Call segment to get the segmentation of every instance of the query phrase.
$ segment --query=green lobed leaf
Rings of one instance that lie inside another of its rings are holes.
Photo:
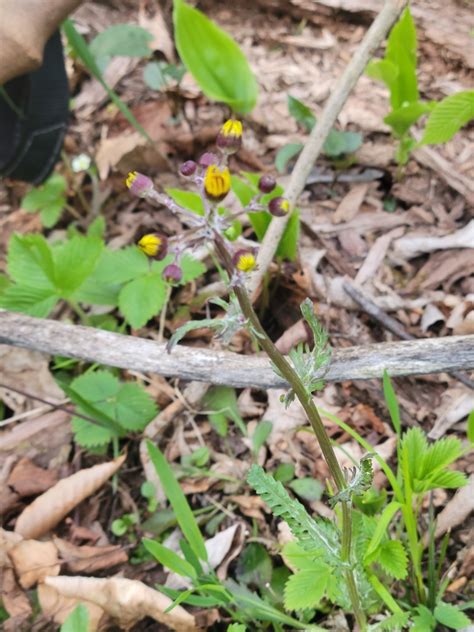
[[[293,575],[291,575],[286,583],[284,593],[284,605],[287,610],[299,610],[316,607],[324,596],[330,576],[331,570],[329,566],[321,562],[316,568],[300,571]]]
[[[474,90],[469,91],[464,91],[447,97],[437,103],[428,118],[422,139],[420,144],[437,144],[447,142],[465,125],[474,119]]]
[[[159,314],[166,300],[166,285],[160,274],[154,273],[150,273],[132,280],[125,285],[120,292],[118,302],[120,310],[128,322],[134,329],[138,329],[144,326],[150,319]]]
[[[46,318],[58,302],[59,298],[52,290],[30,287],[19,285],[11,285],[6,287],[0,296],[0,307],[12,311],[16,311],[24,313],[40,318]]]
[[[55,284],[60,295],[64,298],[68,297],[81,286],[84,282],[93,272],[99,260],[104,244],[102,240],[95,237],[83,236],[77,235],[66,241],[53,247],[53,254],[55,270]]]
[[[382,543],[381,544],[378,549],[376,560],[385,572],[396,579],[403,579],[407,576],[408,568],[408,561],[407,554],[401,542],[397,540],[389,540]]]
[[[184,536],[199,559],[207,561],[208,557],[203,538],[195,519],[184,494],[169,464],[159,448],[149,441],[147,441],[147,448],[152,462],[160,479],[164,491],[175,513],[177,521]]]
[[[256,80],[243,53],[233,39],[200,11],[190,6],[182,0],[174,0],[174,10],[173,14],[176,46],[181,59],[208,98],[228,104],[233,110],[243,113],[248,113],[253,109],[256,103],[258,91]]]
[[[24,209],[30,212],[40,211],[42,224],[47,228],[54,226],[57,222],[66,203],[66,195],[67,183],[65,178],[59,174],[53,173],[42,185],[29,191],[23,199],[21,204]]]
[[[412,618],[413,626],[409,629],[413,632],[430,632],[435,629],[436,625],[436,620],[431,611],[427,607],[422,605],[418,605],[414,609],[416,613]]]
[[[175,573],[184,577],[188,577],[195,580],[197,576],[196,571],[192,565],[187,561],[179,556],[174,552],[156,541],[150,539],[144,538],[142,542],[146,549],[165,567]]]
[[[87,449],[92,449],[107,445],[116,437],[118,437],[118,433],[78,417],[73,417],[71,421],[72,429],[74,433],[74,438],[77,444]]]
[[[60,628],[60,632],[88,632],[89,628],[89,614],[88,610],[84,604],[79,603],[74,609],[68,616]]]
[[[471,620],[460,610],[456,606],[442,602],[435,607],[434,614],[437,621],[443,625],[455,630],[467,627],[471,624]]]
[[[368,546],[365,556],[366,560],[371,557],[373,553],[375,553],[383,539],[390,523],[394,516],[401,506],[399,502],[391,501],[384,509],[381,516],[378,519],[376,528]]]
[[[53,291],[55,288],[55,271],[53,259],[50,247],[44,237],[38,234],[33,234],[21,235],[15,234],[10,238],[7,259],[8,272],[11,278],[18,284],[27,287],[39,289],[48,289]]]
[[[144,391],[142,387],[137,384],[131,383],[127,383],[122,385],[115,399],[115,418],[122,428],[128,431],[141,431],[157,413],[157,408],[155,403],[148,393]]]
[[[138,276],[145,274],[149,271],[149,263],[145,254],[136,245],[132,245],[125,248],[117,250],[112,250],[108,248],[104,249],[99,260],[93,275],[95,282],[102,284],[108,284],[123,283],[134,279]]]

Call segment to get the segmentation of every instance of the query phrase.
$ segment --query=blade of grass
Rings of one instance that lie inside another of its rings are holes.
[[[149,142],[153,144],[154,142],[137,120],[126,104],[120,98],[113,89],[107,85],[86,41],[78,31],[71,20],[68,19],[63,23],[62,28],[73,51],[82,61],[91,73],[99,82],[107,93],[110,99],[117,107],[123,115],[134,128]]]
[[[185,537],[198,558],[206,562],[208,559],[205,543],[194,516],[183,492],[168,462],[158,447],[154,445],[151,441],[147,441],[147,448],[152,462],[160,479],[164,491],[174,511],[178,523]]]

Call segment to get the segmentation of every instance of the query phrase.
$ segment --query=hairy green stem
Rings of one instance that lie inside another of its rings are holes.
[[[319,444],[338,491],[342,491],[347,485],[341,468],[338,462],[329,437],[326,432],[319,412],[311,396],[295,371],[268,336],[261,323],[254,309],[246,289],[242,284],[237,283],[233,288],[243,314],[248,320],[258,335],[259,343],[277,369],[290,385],[305,411]],[[349,595],[356,620],[361,631],[364,632],[367,628],[366,618],[361,605],[351,561],[352,520],[351,503],[342,502],[342,535],[341,562],[348,567],[345,574]],[[216,250],[223,261],[231,278],[234,270],[231,258],[224,241],[220,234],[215,231],[215,240]]]

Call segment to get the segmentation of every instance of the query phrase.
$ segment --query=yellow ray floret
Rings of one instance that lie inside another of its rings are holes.
[[[221,200],[226,196],[230,189],[231,185],[230,173],[227,167],[220,167],[216,165],[210,165],[206,171],[204,179],[204,188],[208,197],[214,200]]]
[[[252,271],[256,266],[256,259],[252,253],[245,253],[240,256],[236,264],[237,269],[245,273]]]
[[[142,237],[138,242],[138,246],[147,256],[151,257],[155,257],[158,253],[163,243],[163,241],[158,235],[154,234],[147,234]]]
[[[221,133],[226,137],[230,136],[237,137],[241,137],[243,129],[240,121],[232,119],[228,119],[223,125],[221,129]]]
[[[133,183],[138,175],[136,171],[131,171],[133,172],[129,172],[127,177],[125,183],[128,189],[129,189],[132,187]]]

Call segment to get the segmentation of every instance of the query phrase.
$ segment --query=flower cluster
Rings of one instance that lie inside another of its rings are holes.
[[[147,176],[135,171],[129,173],[125,184],[133,195],[166,207],[174,213],[179,214],[187,227],[178,238],[170,239],[159,233],[150,233],[142,236],[137,243],[138,247],[146,256],[160,261],[169,258],[169,262],[163,270],[163,276],[171,284],[179,283],[182,278],[182,270],[180,260],[185,251],[192,251],[199,246],[219,243],[221,250],[224,249],[227,263],[231,266],[231,284],[241,283],[246,275],[257,267],[256,249],[239,246],[236,249],[225,235],[239,214],[233,214],[218,206],[230,193],[232,185],[231,176],[228,165],[228,158],[242,147],[242,122],[230,118],[222,126],[216,138],[218,153],[206,152],[197,161],[189,160],[183,163],[180,168],[180,174],[195,185],[200,194],[205,212],[203,217],[177,205],[169,196],[157,191],[152,180]],[[276,181],[272,175],[263,175],[258,182],[258,194],[241,213],[267,211],[276,217],[282,217],[290,212],[289,202],[284,198],[275,194],[271,196],[276,187]],[[266,204],[261,203],[264,196],[271,198]]]

